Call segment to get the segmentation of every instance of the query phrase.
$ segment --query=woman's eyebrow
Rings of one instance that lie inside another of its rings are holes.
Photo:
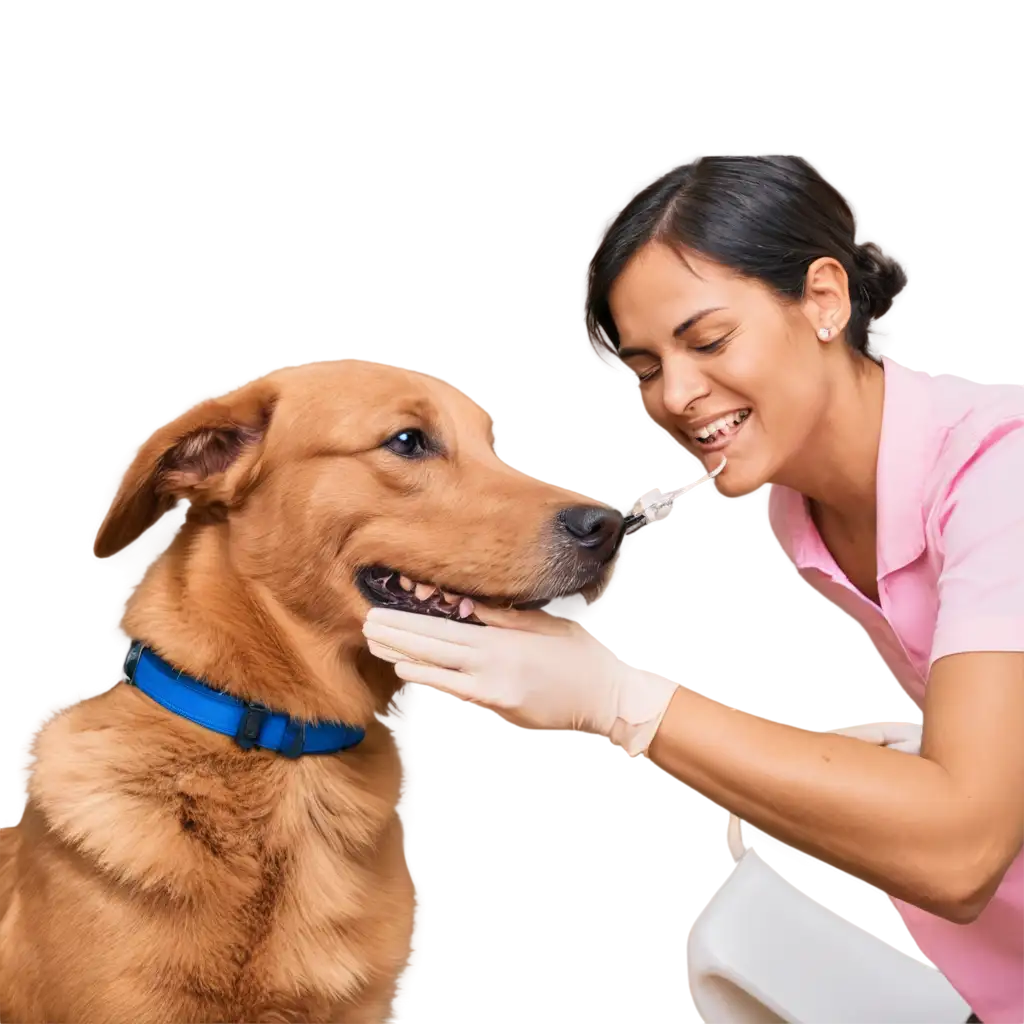
[[[698,322],[711,313],[719,311],[725,307],[710,307],[699,311],[678,325],[672,332],[674,338],[679,338],[684,334]]]
[[[654,353],[646,349],[635,347],[619,349],[617,353],[620,359],[626,359],[640,355],[653,356]]]

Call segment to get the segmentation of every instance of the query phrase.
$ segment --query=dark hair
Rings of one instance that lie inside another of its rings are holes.
[[[802,158],[789,156],[706,157],[672,170],[635,196],[609,226],[590,264],[586,305],[587,330],[596,350],[618,351],[620,339],[609,308],[609,291],[634,254],[650,241],[664,242],[683,253],[689,251],[765,283],[781,295],[796,300],[802,296],[808,267],[818,258],[829,256],[841,262],[848,276],[852,313],[845,332],[850,347],[868,357],[868,324],[885,313],[908,280],[902,268],[872,243],[856,244],[854,215],[844,198]]]

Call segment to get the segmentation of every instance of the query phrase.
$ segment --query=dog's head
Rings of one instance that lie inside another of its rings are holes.
[[[370,603],[436,615],[458,616],[457,594],[487,603],[536,607],[553,598],[581,592],[591,600],[606,582],[622,534],[622,517],[614,510],[511,469],[495,456],[489,417],[467,397],[445,383],[420,374],[371,363],[344,360],[281,370],[216,400],[206,401],[155,433],[135,458],[96,538],[95,553],[104,558],[128,545],[182,498],[192,503],[178,547],[188,553],[188,570],[201,576],[229,572],[235,581],[279,605],[323,639],[362,646],[361,624]]]

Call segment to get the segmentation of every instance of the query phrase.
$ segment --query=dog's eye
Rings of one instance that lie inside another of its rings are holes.
[[[396,454],[406,458],[421,458],[430,452],[428,440],[421,430],[409,429],[395,435],[385,442],[384,446]]]

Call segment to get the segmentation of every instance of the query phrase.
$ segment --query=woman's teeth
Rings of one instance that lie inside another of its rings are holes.
[[[703,427],[694,433],[694,439],[701,443],[707,444],[717,439],[720,434],[727,434],[736,426],[743,422],[750,414],[751,409],[743,409],[723,417]]]

